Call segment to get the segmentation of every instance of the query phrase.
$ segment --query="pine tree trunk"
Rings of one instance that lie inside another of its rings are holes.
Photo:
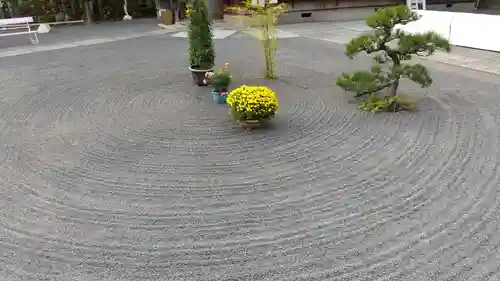
[[[397,95],[397,91],[399,84],[399,78],[392,84],[391,85],[389,89],[389,96],[392,97]]]
[[[388,52],[388,56],[391,58],[393,66],[392,67],[392,73],[393,77],[395,77],[394,83],[391,84],[389,90],[389,98],[394,97],[397,95],[397,91],[398,89],[400,76],[395,70],[400,68],[401,63],[399,58],[398,55],[392,52]],[[394,112],[396,112],[398,107],[397,103],[393,101],[390,106],[389,109]]]
[[[394,78],[395,76],[395,82],[392,84],[391,85],[389,91],[390,91],[388,95],[392,97],[397,95],[397,91],[399,84],[400,74],[399,76],[395,70],[396,69],[400,67],[400,60],[398,56],[394,53],[388,53],[388,54],[392,61],[393,65],[392,70],[392,74]]]
[[[389,89],[389,97],[393,97],[397,95],[397,92],[399,84],[399,78],[397,78],[393,84],[392,83]],[[397,111],[397,102],[392,102],[392,104],[390,106],[390,111],[395,112]]]

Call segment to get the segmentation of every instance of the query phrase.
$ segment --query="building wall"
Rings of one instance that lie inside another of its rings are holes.
[[[359,20],[364,20],[370,15],[379,7],[384,7],[401,4],[406,4],[406,0],[341,0],[320,1],[300,0],[287,0],[289,11],[281,16],[279,22],[281,24],[320,21],[336,21]],[[427,9],[432,10],[456,12],[474,12],[474,0],[427,0]],[[486,1],[494,1],[500,4],[500,0],[483,0]]]
[[[281,24],[307,22],[324,21],[337,21],[364,20],[374,12],[376,8],[402,4],[406,4],[406,0],[314,0],[284,0],[288,5],[288,12],[280,16],[279,23]],[[475,12],[475,0],[427,0],[427,9],[431,10],[457,12]],[[500,0],[480,0],[483,1],[489,1],[495,3],[500,7]],[[480,8],[479,12],[482,12]]]
[[[475,0],[428,0],[426,1],[427,5],[427,10],[445,11],[456,12],[474,12],[475,6]]]
[[[404,0],[340,0],[320,1],[288,0],[288,12],[280,16],[279,24],[306,22],[319,21],[334,21],[357,20],[362,20],[374,12],[376,7],[383,7],[405,3]]]
[[[339,9],[343,8],[364,7],[372,7],[385,6],[392,5],[405,2],[401,0],[358,0],[360,1],[352,0],[314,0],[310,1],[304,0],[289,0],[285,2],[288,3],[289,12],[290,11],[317,10],[322,9]]]
[[[474,12],[475,7],[474,6],[474,2],[463,2],[461,3],[438,4],[428,4],[427,6],[427,10],[443,11],[458,12],[463,12],[470,13]]]
[[[479,0],[478,3],[478,12],[481,13],[491,14],[495,15],[499,15],[500,13],[500,0]]]
[[[479,3],[479,7],[482,8],[486,8],[484,9],[491,8],[500,8],[500,0],[480,0]]]

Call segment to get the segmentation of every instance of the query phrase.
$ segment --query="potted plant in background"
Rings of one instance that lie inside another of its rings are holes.
[[[229,68],[229,63],[226,62],[223,68],[216,70],[211,76],[211,82],[214,89],[214,91],[221,92],[227,92],[229,86],[231,82],[232,77]]]
[[[225,104],[227,96],[228,88],[231,82],[232,77],[229,68],[229,63],[226,62],[223,68],[217,70],[210,75],[210,82],[214,89],[213,92],[214,96],[214,100],[216,100],[220,104]]]
[[[230,92],[227,98],[227,102],[230,107],[230,114],[244,129],[251,129],[260,127],[264,121],[266,121],[274,117],[277,109],[278,109],[278,104],[276,94],[270,89],[264,86],[249,86],[243,85],[238,88]]]
[[[199,86],[204,86],[208,84],[205,83],[205,74],[213,70],[215,55],[212,39],[213,36],[211,26],[211,22],[205,0],[190,0],[188,4],[188,8],[187,12],[189,24],[188,29],[190,72],[191,71],[194,83]]]

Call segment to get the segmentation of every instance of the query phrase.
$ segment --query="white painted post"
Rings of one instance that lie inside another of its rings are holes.
[[[407,1],[407,6],[412,10],[416,10],[418,8],[415,2],[417,1],[413,0],[407,0],[406,3]]]

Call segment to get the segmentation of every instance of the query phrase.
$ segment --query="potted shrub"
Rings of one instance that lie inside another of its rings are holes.
[[[190,70],[192,74],[193,80],[196,85],[200,86],[207,85],[204,82],[206,72],[212,72],[215,58],[214,49],[212,39],[213,36],[211,28],[211,20],[210,20],[205,0],[190,0],[187,11],[189,24],[188,29],[189,50]]]
[[[229,63],[226,62],[223,68],[219,69],[212,73],[210,80],[212,85],[214,89],[214,91],[221,93],[222,92],[227,92],[232,78],[231,74],[229,70]]]
[[[228,88],[232,78],[229,69],[229,63],[225,63],[223,68],[219,69],[212,73],[207,73],[207,78],[210,82],[213,87],[214,88],[212,92],[214,96],[214,100],[219,104],[226,104],[226,101],[228,93]]]
[[[227,102],[230,107],[230,114],[242,127],[248,129],[257,128],[261,126],[263,122],[268,120],[274,117],[278,106],[276,95],[272,90],[264,86],[249,86],[243,85],[238,88],[230,92],[227,98]]]

